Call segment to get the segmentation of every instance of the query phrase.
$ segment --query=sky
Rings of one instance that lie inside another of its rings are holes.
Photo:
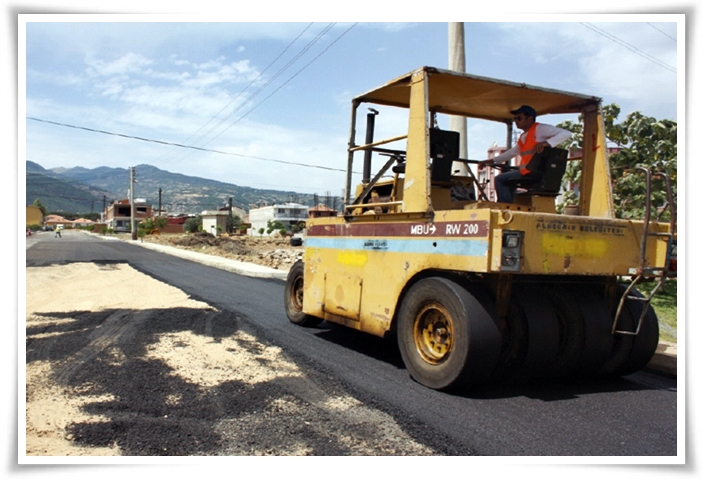
[[[331,22],[327,21],[239,22],[236,18],[208,15],[199,18],[150,15],[36,15],[21,16],[19,28],[20,92],[20,161],[30,160],[46,168],[152,165],[167,171],[259,188],[340,195],[344,186],[352,97],[424,65],[448,69],[448,22]],[[620,120],[635,110],[654,118],[678,120],[684,68],[683,15],[565,15],[533,23],[523,16],[502,16],[464,23],[466,72],[473,74],[601,97],[604,104],[617,103],[622,109]],[[468,121],[468,158],[484,159],[491,144],[505,142],[504,126]],[[406,117],[380,111],[376,138],[404,134]],[[541,119],[552,124],[567,118]]]

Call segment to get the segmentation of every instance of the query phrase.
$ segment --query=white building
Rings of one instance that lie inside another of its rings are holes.
[[[210,210],[206,210],[201,213],[202,221],[202,231],[210,233],[215,236],[218,236],[223,233],[227,232],[226,226],[229,215],[229,211]]]
[[[249,210],[249,220],[251,227],[248,231],[249,236],[258,236],[261,228],[264,230],[263,234],[267,235],[268,222],[278,221],[283,224],[287,231],[290,232],[293,226],[301,222],[307,221],[309,214],[309,207],[304,205],[293,203],[287,203],[283,204],[261,207]]]

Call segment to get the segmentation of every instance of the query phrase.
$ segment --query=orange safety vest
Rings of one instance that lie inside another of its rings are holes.
[[[526,167],[532,158],[535,152],[534,150],[536,143],[536,139],[535,134],[538,123],[534,123],[527,131],[525,135],[521,135],[518,141],[520,152],[520,156],[521,156],[519,168],[522,175],[525,175],[531,172]],[[522,137],[524,137],[524,141],[522,141]]]

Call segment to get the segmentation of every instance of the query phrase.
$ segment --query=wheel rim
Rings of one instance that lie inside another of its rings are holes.
[[[304,285],[302,276],[294,280],[292,287],[291,301],[293,308],[297,311],[301,311],[303,303],[303,292],[304,290],[303,285]]]
[[[453,323],[451,317],[446,308],[439,304],[433,303],[424,306],[417,314],[414,325],[414,334],[413,334],[415,345],[420,354],[425,361],[431,364],[437,364],[443,362],[447,358],[451,351],[453,344]]]

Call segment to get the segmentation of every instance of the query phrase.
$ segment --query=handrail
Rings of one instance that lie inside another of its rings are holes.
[[[408,135],[403,135],[395,137],[384,140],[382,140],[364,145],[350,147],[348,151],[352,152],[369,149],[381,145],[405,139],[407,139]]]

